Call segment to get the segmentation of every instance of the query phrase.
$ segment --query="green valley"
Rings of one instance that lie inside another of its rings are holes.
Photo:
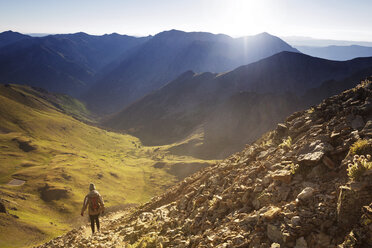
[[[80,217],[80,209],[90,182],[94,182],[104,198],[108,210],[122,208],[129,204],[141,204],[161,193],[186,175],[215,162],[197,159],[192,157],[171,154],[172,145],[164,146],[143,146],[138,138],[129,135],[107,131],[89,124],[94,122],[82,103],[67,96],[52,94],[45,91],[26,86],[14,85],[0,85],[0,199],[9,213],[0,213],[0,247],[29,246],[37,244],[57,236],[86,221],[86,217]],[[181,167],[189,168],[186,172]]]

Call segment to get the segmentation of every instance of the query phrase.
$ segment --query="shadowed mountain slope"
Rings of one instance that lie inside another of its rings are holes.
[[[202,154],[214,153],[214,156],[225,156],[257,138],[283,118],[290,113],[315,103],[319,98],[313,94],[314,99],[305,99],[301,96],[311,89],[320,87],[327,88],[322,82],[332,80],[336,81],[346,79],[345,85],[349,86],[371,74],[372,66],[372,58],[362,58],[344,62],[324,60],[297,53],[283,52],[251,64],[240,67],[230,72],[223,74],[204,73],[198,74],[191,72],[186,72],[169,84],[129,106],[119,113],[106,120],[105,125],[117,129],[126,130],[140,138],[146,144],[163,144],[170,143],[183,138],[201,127],[204,131],[205,145],[209,143],[207,151],[198,146],[195,150]],[[325,97],[330,97],[329,93],[338,93],[346,88],[339,86],[335,83],[334,90],[320,94]],[[354,78],[344,79],[354,74]],[[243,139],[238,138],[241,133]]]
[[[77,96],[87,89],[95,79],[98,73],[111,63],[121,58],[125,52],[144,42],[148,38],[138,38],[122,35],[114,34],[99,36],[95,36],[82,33],[71,34],[51,35],[44,37],[30,37],[18,40],[0,48],[0,82],[5,83],[13,83],[24,84],[44,88],[53,92],[66,93]],[[5,36],[7,33],[2,33],[0,37],[1,42],[1,36]]]
[[[254,36],[235,39],[222,34],[216,35],[208,33],[198,32],[193,32],[189,33],[175,30],[160,33],[156,35],[123,60],[117,68],[111,71],[98,82],[89,92],[84,98],[94,110],[102,112],[112,112],[117,111],[147,94],[160,88],[180,74],[188,70],[199,72],[209,71],[214,72],[222,72],[230,70],[242,65],[267,57],[282,51],[298,51],[286,43],[274,36],[264,33]]]
[[[371,223],[372,219],[372,141],[372,82],[365,81],[357,87],[325,100],[314,108],[292,114],[274,130],[269,132],[243,150],[214,165],[194,174],[147,203],[131,211],[126,212],[118,219],[105,220],[105,226],[99,234],[89,237],[84,235],[85,227],[74,230],[39,247],[93,246],[97,244],[101,247],[242,247],[254,247],[271,248],[275,247],[304,248],[334,247],[347,248],[372,247]]]
[[[16,42],[25,39],[30,39],[33,37],[16,32],[10,31],[6,31],[1,33],[0,34],[0,48],[5,46]]]

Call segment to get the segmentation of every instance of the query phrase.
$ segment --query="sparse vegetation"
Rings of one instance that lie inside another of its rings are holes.
[[[262,147],[268,147],[272,145],[273,145],[273,141],[274,140],[271,139],[267,140],[263,142],[262,143]]]
[[[152,236],[147,236],[143,238],[142,238],[138,241],[132,245],[127,245],[127,247],[132,248],[161,248],[163,247],[160,241],[159,243],[157,239],[158,239],[156,235]]]
[[[311,114],[314,113],[315,109],[316,108],[312,107],[311,108],[307,110],[307,113]]]
[[[290,166],[290,170],[291,174],[295,175],[296,174],[300,172],[300,165],[298,164],[291,163]]]
[[[285,148],[290,149],[292,145],[292,139],[289,135],[285,140],[284,138],[281,144],[279,144],[279,147],[285,149]]]
[[[371,155],[368,154],[367,156],[361,155],[354,155],[353,162],[349,164],[347,169],[349,178],[355,181],[361,180],[360,179],[367,170],[372,170],[372,166]]]
[[[361,140],[356,141],[350,148],[349,154],[352,155],[363,155],[370,154],[372,151],[372,144],[370,141],[361,139]]]
[[[363,81],[362,80],[360,84],[363,88],[364,87],[369,84],[372,83],[372,81],[371,81],[367,79]]]

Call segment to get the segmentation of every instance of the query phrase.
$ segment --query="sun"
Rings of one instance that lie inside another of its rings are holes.
[[[225,14],[223,28],[225,32],[230,34],[234,36],[241,36],[255,34],[263,32],[267,26],[270,16],[267,15],[268,9],[270,6],[265,3],[265,1],[241,0],[234,0],[232,1],[225,1],[223,6]]]

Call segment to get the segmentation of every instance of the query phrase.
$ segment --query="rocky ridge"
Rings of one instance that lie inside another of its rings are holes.
[[[76,229],[39,247],[260,247],[264,248],[293,247],[297,248],[328,247],[372,247],[372,166],[360,170],[360,160],[366,165],[372,151],[372,82],[364,81],[357,87],[327,99],[307,111],[297,112],[290,116],[273,131],[266,134],[259,140],[221,162],[196,173],[149,202],[117,219],[106,219],[102,232],[91,237],[82,234],[84,228]],[[360,173],[352,174],[353,168]]]

